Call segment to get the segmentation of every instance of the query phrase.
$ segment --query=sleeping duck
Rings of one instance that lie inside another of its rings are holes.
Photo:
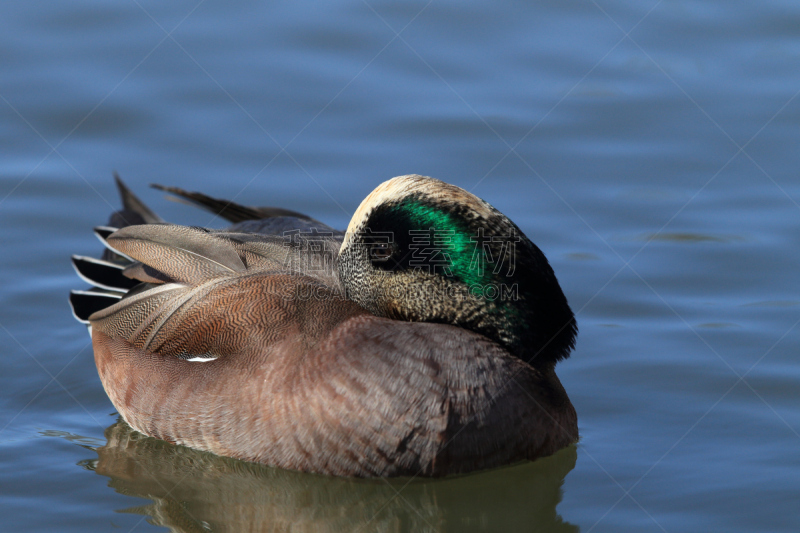
[[[252,208],[174,188],[157,187],[216,212],[235,224],[224,231],[166,224],[117,179],[124,208],[95,232],[108,247],[103,259],[73,256],[77,273],[96,287],[70,295],[75,316],[90,327],[96,364],[103,386],[116,409],[132,428],[149,436],[217,454],[278,467],[339,476],[439,476],[469,472],[550,455],[578,440],[577,415],[555,372],[556,363],[570,355],[578,326],[546,256],[507,217],[478,197],[458,187],[427,177],[407,174],[382,183],[360,204],[344,234],[300,213],[277,208]]]

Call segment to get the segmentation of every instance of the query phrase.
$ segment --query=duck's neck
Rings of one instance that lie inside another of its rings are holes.
[[[567,357],[574,346],[577,329],[576,322],[563,294],[556,285],[556,294],[521,295],[519,286],[512,286],[505,289],[505,301],[500,295],[492,300],[483,300],[481,307],[472,313],[464,313],[451,319],[452,324],[481,334],[502,346],[513,355],[537,368],[551,368],[559,361]],[[484,297],[494,296],[491,292]],[[540,300],[531,303],[531,299]]]

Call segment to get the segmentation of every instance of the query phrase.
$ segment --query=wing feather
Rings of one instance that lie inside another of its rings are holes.
[[[246,268],[231,241],[206,230],[198,228],[166,224],[148,224],[122,228],[107,238],[108,243],[116,250],[154,268],[168,277],[177,281],[187,283],[196,283],[221,274],[239,272],[244,272]]]

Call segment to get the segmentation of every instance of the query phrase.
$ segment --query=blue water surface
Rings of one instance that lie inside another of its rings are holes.
[[[798,531],[800,483],[800,334],[800,179],[800,4],[786,0],[461,2],[449,1],[268,2],[75,0],[0,4],[0,218],[3,259],[0,263],[0,531],[480,531]],[[119,423],[99,380],[86,330],[71,318],[67,291],[85,286],[72,272],[68,256],[100,252],[91,230],[119,206],[111,172],[117,171],[153,209],[172,222],[220,227],[224,222],[194,208],[169,202],[146,185],[155,181],[255,205],[275,205],[308,213],[342,229],[362,199],[385,178],[411,173],[430,175],[469,189],[508,215],[546,253],[579,320],[578,348],[557,370],[579,414],[581,439],[577,446],[533,463],[448,480],[357,481],[294,473],[219,458],[142,437]]]

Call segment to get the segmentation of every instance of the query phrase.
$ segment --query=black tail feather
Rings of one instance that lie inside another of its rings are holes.
[[[249,220],[255,220],[283,216],[310,220],[309,216],[295,211],[274,207],[251,207],[238,204],[228,200],[213,198],[201,193],[186,191],[180,188],[164,186],[157,184],[150,184],[154,188],[175,195],[179,198],[169,198],[177,201],[187,203],[203,208],[233,223],[237,223]]]
[[[107,291],[100,289],[91,289],[86,291],[75,290],[71,291],[69,300],[74,317],[79,321],[85,324],[89,324],[89,317],[95,312],[106,308],[120,300],[123,294],[117,292]]]
[[[89,284],[107,290],[124,293],[134,287],[139,282],[122,275],[125,265],[117,262],[112,262],[90,257],[74,255],[72,259],[73,266],[80,277]]]
[[[128,256],[119,252],[110,246],[107,240],[111,234],[118,230],[118,228],[110,226],[99,226],[94,228],[94,235],[98,238],[105,248],[102,255],[102,259],[109,262],[116,263],[126,266],[134,262],[134,260]]]
[[[163,219],[155,213],[131,191],[121,179],[115,171],[114,177],[120,196],[123,206],[123,210],[113,213],[110,225],[118,227],[124,227],[130,225],[148,224],[157,223],[164,223]]]

